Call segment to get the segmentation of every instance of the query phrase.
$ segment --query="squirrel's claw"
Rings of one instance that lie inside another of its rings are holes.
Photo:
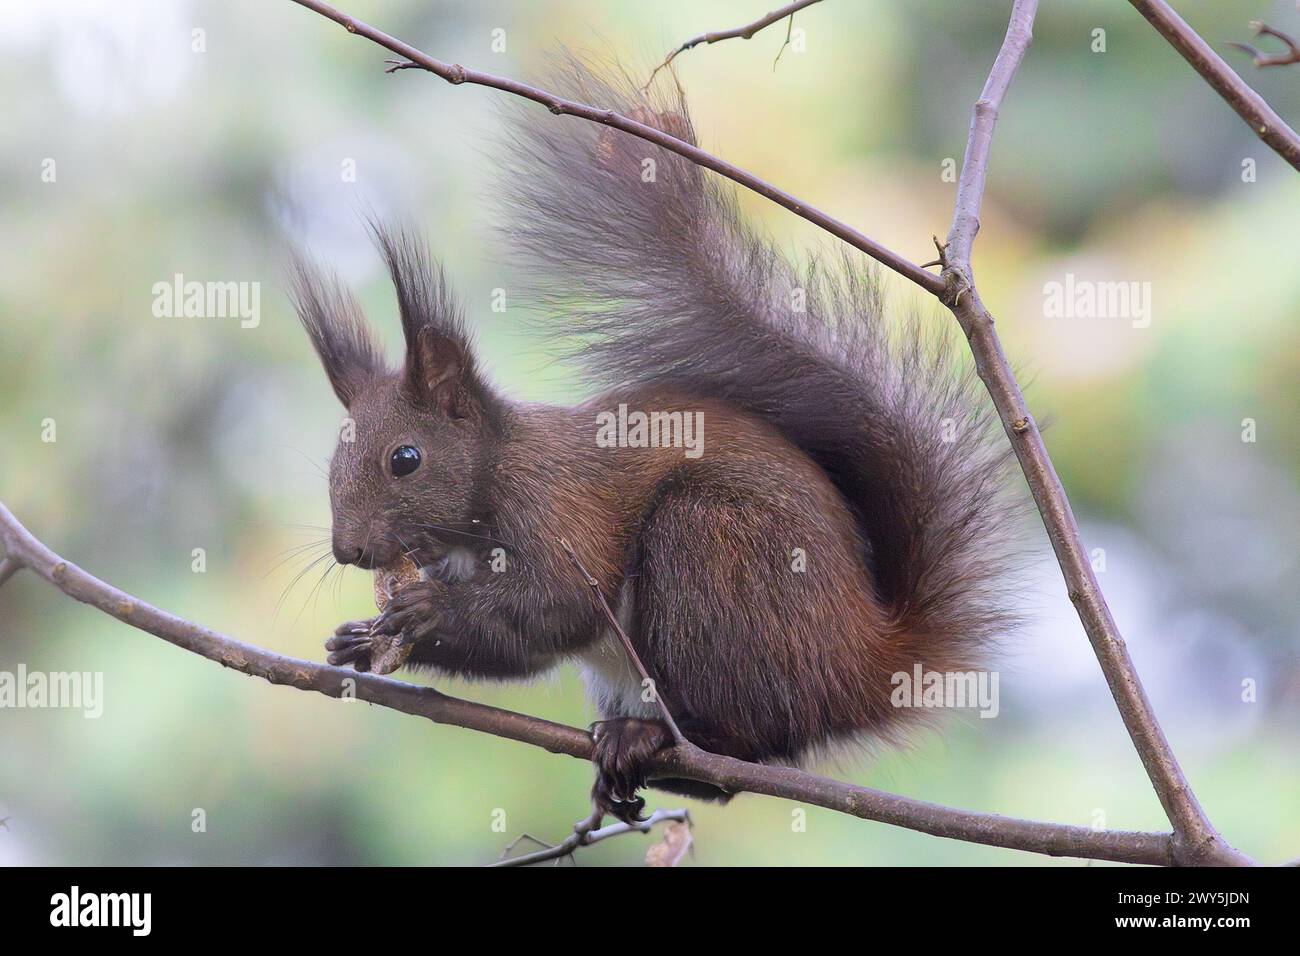
[[[345,623],[336,629],[336,633],[325,642],[325,648],[329,653],[326,661],[332,666],[344,666],[352,664],[357,671],[369,671],[369,661],[372,644],[370,633],[371,621]]]
[[[593,803],[604,813],[626,823],[641,822],[645,801],[636,794],[646,783],[645,765],[660,749],[672,745],[672,736],[662,721],[631,718],[617,718],[596,723],[593,728],[594,751],[592,759],[596,769],[596,779],[592,792]]]

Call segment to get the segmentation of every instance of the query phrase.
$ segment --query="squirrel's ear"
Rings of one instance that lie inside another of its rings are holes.
[[[372,221],[371,231],[388,267],[396,292],[407,349],[405,375],[406,392],[416,404],[457,417],[470,417],[479,405],[482,393],[459,307],[447,286],[441,268],[435,266],[424,243],[411,233],[390,230]]]
[[[406,385],[411,397],[416,403],[458,418],[470,417],[475,407],[475,393],[472,357],[460,341],[442,334],[433,325],[426,325],[416,330],[414,341],[409,343],[406,367]]]
[[[381,351],[371,334],[359,305],[352,294],[334,275],[323,271],[301,256],[294,255],[290,266],[293,301],[297,312],[321,361],[334,392],[345,407],[349,407],[366,383],[386,370]]]

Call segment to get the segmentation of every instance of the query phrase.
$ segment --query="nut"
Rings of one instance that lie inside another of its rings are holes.
[[[412,651],[414,645],[410,644],[394,646],[395,637],[391,635],[377,635],[372,638],[372,644],[370,652],[370,672],[379,675],[389,674],[404,666]]]
[[[384,610],[394,594],[421,579],[420,567],[408,557],[404,556],[396,564],[388,568],[376,569],[374,573],[374,589],[376,605],[380,611]],[[372,639],[372,646],[370,654],[370,672],[381,675],[391,673],[404,665],[412,652],[413,644],[394,646],[395,637],[388,635],[374,635]]]
[[[374,591],[376,604],[379,610],[383,611],[394,593],[422,579],[419,566],[404,554],[397,563],[387,568],[376,569],[374,573]]]

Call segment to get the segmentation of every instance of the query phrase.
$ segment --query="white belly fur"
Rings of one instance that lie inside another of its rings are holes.
[[[627,716],[631,717],[654,718],[659,715],[654,701],[643,701],[642,681],[614,629],[606,628],[600,640],[577,656],[589,697],[603,717]],[[631,625],[631,606],[630,587],[625,583],[620,593],[616,613],[619,623],[627,634]]]

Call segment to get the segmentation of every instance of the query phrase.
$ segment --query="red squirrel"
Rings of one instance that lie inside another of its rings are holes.
[[[726,800],[719,788],[688,780],[646,780],[646,763],[673,739],[561,539],[569,540],[626,632],[684,737],[703,749],[747,760],[792,763],[844,741],[898,739],[918,712],[892,705],[893,674],[969,670],[1010,623],[1007,460],[970,371],[961,372],[946,335],[926,335],[915,317],[887,324],[876,282],[857,258],[800,269],[743,219],[731,187],[674,153],[614,130],[525,109],[511,115],[502,188],[517,259],[532,266],[558,343],[571,347],[600,394],[575,408],[511,402],[481,374],[460,308],[422,242],[407,231],[373,228],[395,288],[407,353],[400,369],[387,365],[353,297],[330,275],[300,260],[295,271],[295,304],[337,396],[355,423],[355,440],[340,442],[329,469],[334,557],[341,563],[381,569],[409,556],[426,577],[397,592],[377,618],[343,625],[326,644],[330,663],[366,669],[376,640],[411,646],[406,665],[471,678],[523,680],[576,661],[603,719],[595,725],[596,803],[621,820],[639,819],[644,786]],[[694,143],[684,101],[656,99],[569,63],[558,80],[567,94],[620,112]],[[657,443],[636,428],[649,418],[661,426]]]

